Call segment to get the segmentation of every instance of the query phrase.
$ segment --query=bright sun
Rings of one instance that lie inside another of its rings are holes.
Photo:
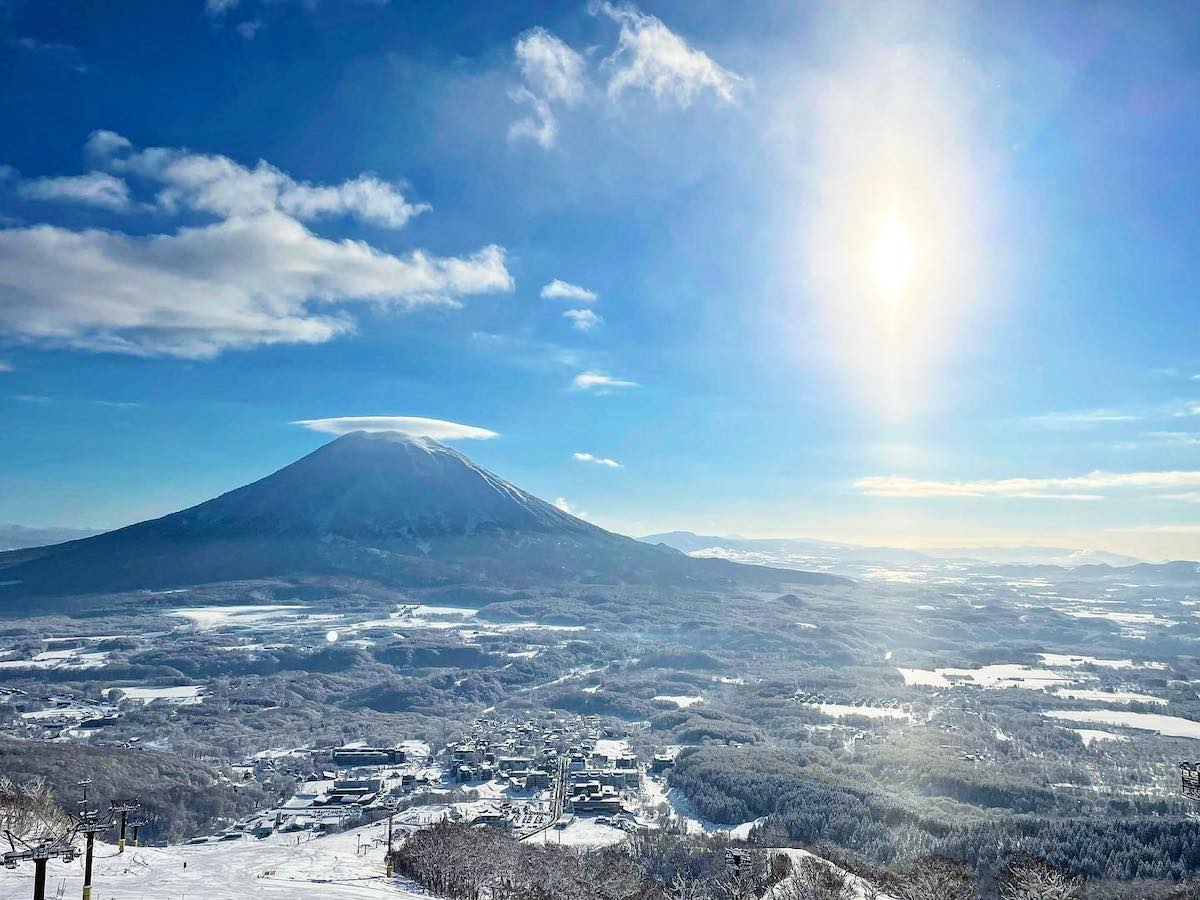
[[[876,282],[885,295],[891,300],[900,298],[908,284],[912,273],[914,258],[912,243],[902,220],[893,212],[884,220],[877,233],[872,256],[873,271]]]

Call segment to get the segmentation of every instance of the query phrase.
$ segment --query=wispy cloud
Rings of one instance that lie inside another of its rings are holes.
[[[0,372],[10,372],[14,370],[13,365],[9,362],[5,360],[0,359]]]
[[[587,452],[575,452],[572,457],[578,461],[591,463],[611,468],[622,468],[621,464],[613,459],[604,457],[599,457]]]
[[[571,107],[577,105],[583,97],[586,89],[584,58],[547,29],[536,27],[525,32],[518,38],[514,47],[514,57],[523,79],[523,84],[509,92],[513,102],[531,107],[532,113],[513,122],[508,131],[509,140],[531,139],[546,149],[555,144],[558,132],[557,120],[553,107],[556,103]]]
[[[1025,420],[1030,424],[1046,428],[1071,428],[1114,423],[1138,421],[1143,417],[1129,412],[1102,408],[1088,410],[1055,412],[1030,417]]]
[[[872,496],[898,498],[960,498],[969,497],[1026,498],[1068,500],[1101,500],[1110,492],[1118,490],[1154,491],[1194,487],[1200,487],[1200,471],[1129,472],[1119,473],[1096,470],[1085,475],[1061,478],[1037,478],[1023,477],[993,480],[950,481],[914,478],[894,475],[865,477],[855,482],[855,486],[861,493]]]
[[[565,498],[561,497],[557,497],[554,501],[554,506],[563,512],[567,513],[581,519],[588,519],[588,514],[576,508]]]
[[[1160,525],[1142,525],[1125,528],[1111,529],[1117,531],[1164,534],[1200,534],[1200,524],[1164,524]]]
[[[484,440],[499,437],[498,433],[484,428],[431,418],[400,416],[354,416],[299,420],[292,423],[321,433],[342,435],[358,431],[373,432],[396,432],[415,437],[427,437],[439,440]]]
[[[155,147],[133,152],[129,141],[110,131],[97,131],[87,142],[88,155],[109,170],[147,179],[159,186],[157,202],[168,211],[184,209],[224,216],[243,216],[277,211],[305,222],[337,216],[349,216],[380,227],[401,228],[415,216],[430,210],[429,204],[409,202],[395,185],[368,173],[332,186],[297,180],[267,162],[260,159],[252,169],[222,155],[197,153],[184,149]]]
[[[124,401],[92,400],[92,404],[103,407],[117,409],[130,409],[139,408],[144,405],[138,402]]]
[[[558,299],[589,303],[594,301],[598,298],[598,294],[584,287],[558,279],[554,279],[541,288],[540,297],[544,299]]]
[[[602,64],[611,73],[607,88],[610,98],[617,99],[630,88],[650,91],[659,101],[671,100],[683,107],[689,106],[699,94],[710,90],[722,103],[734,103],[736,87],[744,80],[740,76],[720,66],[705,53],[692,47],[656,17],[642,13],[630,3],[602,2],[591,7],[620,25],[617,48]]]
[[[12,400],[23,403],[38,404],[43,404],[51,402],[52,398],[46,395],[30,394],[15,394],[9,396]]]
[[[219,16],[224,14],[235,8],[239,5],[240,0],[205,0],[205,11],[211,16]]]
[[[132,206],[129,188],[123,179],[105,172],[92,172],[82,175],[37,178],[19,183],[17,193],[24,198],[37,200],[71,202],[94,206],[115,211],[127,210]]]
[[[301,221],[341,213],[384,225],[399,225],[422,208],[408,204],[393,188],[367,174],[334,187],[297,181],[262,161],[252,170],[226,158],[158,147],[135,153],[127,140],[112,132],[96,132],[88,144],[89,155],[120,171],[159,185],[158,204],[167,212],[185,209],[214,217],[214,222],[182,225],[168,234],[72,229],[51,225],[0,229],[0,328],[13,339],[39,345],[131,354],[210,358],[225,350],[283,343],[322,343],[354,329],[354,319],[331,306],[363,299],[398,309],[435,305],[458,306],[466,296],[513,290],[503,248],[492,245],[466,256],[435,257],[419,249],[399,257],[359,240],[332,240],[317,235]]]
[[[590,371],[577,374],[571,383],[576,390],[591,391],[597,393],[607,393],[614,389],[625,389],[639,387],[638,383],[634,381],[615,378],[602,372]]]
[[[1200,446],[1200,434],[1187,432],[1170,431],[1146,432],[1143,437],[1155,443],[1189,446]]]
[[[497,357],[499,361],[522,369],[541,372],[580,368],[593,364],[586,361],[583,353],[577,349],[535,339],[525,335],[513,335],[482,331],[477,331],[470,335],[472,343],[481,350]]]
[[[68,67],[80,74],[85,74],[89,71],[78,48],[67,43],[41,41],[30,37],[9,38],[8,43],[32,54],[45,57],[49,61]]]
[[[590,309],[569,309],[563,312],[563,316],[569,320],[573,328],[580,331],[589,331],[603,323],[604,319]]]
[[[264,26],[264,22],[260,19],[255,19],[242,22],[236,25],[235,29],[240,36],[246,40],[253,40],[257,34]]]
[[[1098,471],[1069,478],[1017,478],[971,481],[942,481],[927,479],[907,478],[903,475],[872,475],[854,482],[860,493],[873,497],[945,497],[950,498],[975,497],[1029,498],[1063,500],[1101,500],[1110,492],[1125,490],[1158,491],[1187,487],[1200,487],[1200,472],[1103,472]]]

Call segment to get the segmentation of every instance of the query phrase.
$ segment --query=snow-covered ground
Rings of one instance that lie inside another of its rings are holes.
[[[1109,691],[1075,688],[1062,688],[1054,691],[1055,695],[1063,698],[1085,700],[1106,703],[1128,704],[1133,703],[1143,703],[1157,705],[1164,705],[1168,702],[1165,699],[1150,695],[1133,692],[1119,691]]]
[[[894,900],[890,896],[882,893],[869,894],[871,887],[869,882],[840,868],[833,863],[823,858],[801,849],[786,848],[772,851],[787,855],[795,866],[808,858],[846,876],[855,900],[862,900],[869,896],[873,897],[877,900]],[[782,888],[774,888],[765,896],[769,900],[782,895]]]
[[[1042,713],[1046,717],[1081,723],[1122,726],[1142,730],[1158,732],[1164,736],[1200,739],[1200,722],[1169,715],[1118,710],[1050,710]]]
[[[231,841],[161,848],[130,848],[119,856],[114,845],[97,842],[92,895],[105,900],[174,900],[178,898],[203,898],[207,900],[244,900],[261,897],[276,898],[319,897],[334,900],[431,900],[430,895],[384,876],[385,821],[324,837],[311,837],[307,834],[276,834],[261,840],[246,837]],[[68,864],[49,862],[47,892],[52,896],[76,897],[81,894],[83,862],[81,857]],[[34,868],[26,863],[15,870],[0,870],[0,900],[23,900],[31,894]]]
[[[1080,736],[1086,746],[1091,746],[1094,742],[1117,741],[1127,741],[1129,738],[1108,731],[1093,729],[1072,729]]]
[[[911,720],[913,716],[908,711],[889,707],[863,706],[856,706],[844,704],[824,703],[820,704],[806,703],[805,706],[818,709],[824,714],[836,718],[844,718],[852,716],[862,716],[872,718],[883,718]]]
[[[686,708],[692,705],[703,702],[703,696],[671,695],[656,695],[652,699],[656,701],[670,702],[681,708]]]
[[[1038,690],[1048,687],[1071,685],[1080,677],[1047,669],[1039,669],[1017,664],[996,664],[973,668],[942,668],[930,670],[898,668],[907,685],[921,685],[939,687],[948,687],[956,685],[972,685],[987,688],[999,689],[1014,687]]]
[[[529,843],[595,848],[613,845],[621,842],[629,836],[625,831],[597,821],[597,817],[576,817],[564,828],[552,827],[539,832],[528,839]]]
[[[193,704],[202,702],[202,695],[205,689],[203,685],[189,685],[185,686],[157,687],[109,687],[104,690],[105,697],[115,690],[123,692],[122,700],[140,701],[147,703],[159,700],[175,704]]]
[[[1159,662],[1152,662],[1136,663],[1131,659],[1102,659],[1089,656],[1040,653],[1039,656],[1044,665],[1056,667],[1081,667],[1085,665],[1115,669],[1143,669],[1162,670],[1166,669],[1166,664]]]
[[[220,627],[258,625],[268,621],[283,618],[293,619],[300,614],[295,611],[306,609],[304,605],[281,605],[262,604],[258,605],[220,605],[180,608],[169,610],[167,615],[184,618],[203,629],[212,629]]]
[[[58,650],[45,651],[35,654],[31,659],[7,659],[0,662],[0,668],[15,668],[54,669],[65,668],[88,669],[101,667],[108,661],[109,653],[104,651],[88,651],[83,648],[70,648]]]

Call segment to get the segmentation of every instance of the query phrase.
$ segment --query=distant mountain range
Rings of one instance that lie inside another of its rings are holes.
[[[937,565],[953,563],[968,563],[999,566],[1051,566],[1070,569],[1100,566],[1114,567],[1172,565],[1147,563],[1135,557],[1099,551],[1029,545],[1008,547],[1000,546],[934,548],[919,550],[836,543],[810,539],[749,539],[733,536],[699,535],[685,530],[644,536],[643,542],[668,545],[683,552],[707,558],[719,558],[762,565],[835,567],[839,564],[872,565]]]
[[[236,580],[307,575],[343,575],[408,587],[472,583],[519,585],[571,582],[715,585],[737,582],[842,583],[834,576],[747,566],[720,559],[694,559],[670,547],[650,545],[603,530],[529,494],[436,441],[390,433],[355,433],[343,436],[268,477],[191,508],[100,535],[44,547],[0,553],[0,605],[12,610],[25,598],[49,594],[84,594],[167,588]]]

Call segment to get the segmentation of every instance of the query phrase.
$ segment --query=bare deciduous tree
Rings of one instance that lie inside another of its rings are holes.
[[[1000,895],[1003,900],[1078,900],[1082,895],[1083,888],[1082,879],[1071,876],[1051,866],[1043,860],[1022,856],[1011,860],[1001,881]]]

